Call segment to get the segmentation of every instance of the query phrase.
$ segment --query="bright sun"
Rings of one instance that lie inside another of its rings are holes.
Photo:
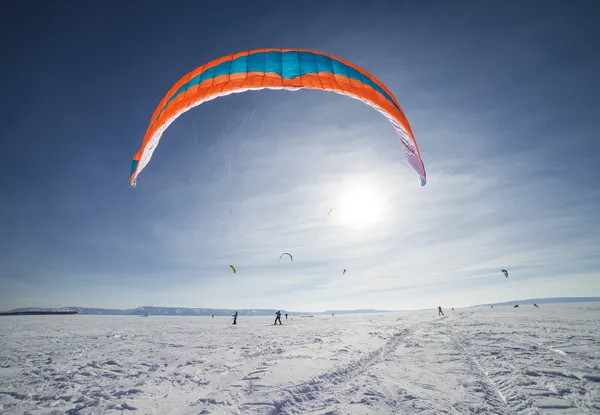
[[[382,194],[376,186],[361,185],[350,186],[340,200],[339,211],[339,218],[342,223],[356,227],[362,227],[371,225],[381,220],[383,212],[383,207]]]

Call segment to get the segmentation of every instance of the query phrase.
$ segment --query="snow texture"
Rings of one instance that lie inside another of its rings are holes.
[[[278,310],[274,309],[216,309],[200,308],[166,307],[144,306],[133,309],[111,309],[95,308],[77,307],[43,308],[33,307],[13,309],[9,311],[13,313],[24,312],[50,312],[75,311],[79,314],[94,315],[147,315],[182,316],[229,316],[238,311],[240,316],[272,316]],[[323,312],[291,311],[282,309],[281,312],[291,314],[319,315],[324,314],[355,314],[378,313],[393,312],[390,310],[375,310],[371,309],[349,310],[330,310]]]
[[[536,307],[444,310],[447,315],[438,317],[436,310],[374,315],[320,316],[283,320],[283,326],[273,326],[274,317],[240,317],[234,327],[229,317],[99,316],[13,316],[0,319],[0,414],[106,414],[129,413],[152,414],[548,414],[600,414],[600,304],[585,304]]]

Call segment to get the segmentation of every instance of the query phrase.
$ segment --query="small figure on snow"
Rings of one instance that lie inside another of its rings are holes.
[[[442,307],[440,306],[438,306],[438,316],[440,315],[444,315],[443,310],[442,312]]]
[[[285,314],[285,318],[287,321],[288,317],[288,315],[286,312]]]
[[[279,320],[279,324],[282,325],[281,318],[281,313],[279,310],[275,313],[276,315],[275,321],[274,324],[275,325]]]
[[[238,312],[237,310],[233,316],[233,325],[236,325],[237,323]]]

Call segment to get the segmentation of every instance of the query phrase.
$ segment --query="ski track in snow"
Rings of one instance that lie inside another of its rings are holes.
[[[600,414],[600,305],[562,305],[546,304],[538,309],[526,306],[516,309],[504,307],[446,310],[446,316],[437,317],[437,310],[371,315],[316,316],[311,319],[293,318],[276,327],[270,317],[240,317],[238,326],[231,326],[231,318],[104,316],[20,316],[0,318],[0,414],[262,414],[279,415],[306,414]]]

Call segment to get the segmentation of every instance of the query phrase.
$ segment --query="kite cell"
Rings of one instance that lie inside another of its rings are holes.
[[[283,253],[279,258],[280,261],[282,257],[286,255],[289,256],[290,260],[293,261],[293,256],[289,253]]]
[[[409,164],[420,176],[422,185],[426,185],[426,173],[419,150],[409,123],[397,100],[388,88],[374,76],[358,66],[334,56],[313,50],[289,49],[258,49],[226,56],[204,64],[186,75],[173,85],[154,111],[140,148],[133,158],[130,176],[130,184],[135,187],[137,178],[149,162],[165,130],[181,115],[192,108],[210,100],[231,94],[250,90],[279,89],[295,91],[301,89],[315,89],[334,92],[360,100],[384,115],[390,122],[399,136]]]

